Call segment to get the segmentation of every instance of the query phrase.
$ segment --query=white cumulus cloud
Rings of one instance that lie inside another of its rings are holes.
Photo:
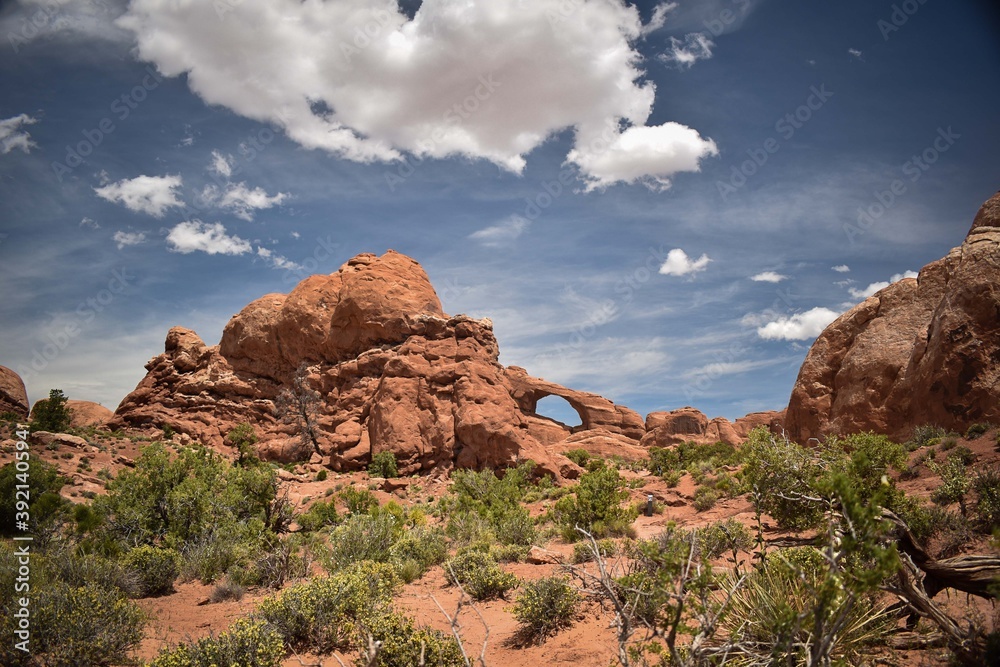
[[[530,220],[518,215],[513,215],[498,224],[486,227],[471,234],[467,237],[487,247],[497,247],[510,244],[524,233],[530,225]]]
[[[860,299],[864,299],[869,297],[893,283],[897,282],[905,278],[917,278],[919,273],[912,271],[905,271],[904,273],[896,274],[891,277],[888,281],[881,281],[872,283],[863,289],[850,288],[849,293],[854,297]]]
[[[700,60],[711,58],[714,43],[708,33],[697,32],[688,34],[682,39],[670,37],[670,49],[659,56],[660,60],[679,69],[689,68]]]
[[[299,264],[273,252],[269,249],[262,247],[257,247],[257,255],[270,263],[272,267],[278,269],[295,271],[304,268]]]
[[[125,179],[93,190],[98,196],[108,201],[122,204],[131,211],[145,213],[158,218],[162,217],[169,208],[184,206],[178,195],[178,190],[182,184],[181,175],[153,176],[142,175],[132,179]]]
[[[137,232],[129,232],[118,230],[112,237],[118,248],[120,250],[126,247],[142,244],[146,239],[145,233]]]
[[[851,268],[847,265],[838,265],[831,267],[833,271],[841,273],[845,273],[850,272]]]
[[[750,280],[757,282],[778,283],[788,278],[787,276],[771,271],[766,271],[750,277]]]
[[[218,254],[227,255],[240,255],[253,251],[250,242],[237,236],[227,234],[226,229],[222,224],[218,222],[211,224],[204,223],[199,220],[192,220],[179,223],[169,231],[167,238],[168,248],[173,251],[184,254],[199,251],[212,255]]]
[[[30,153],[30,149],[37,146],[31,139],[30,134],[24,130],[24,126],[36,123],[37,119],[23,113],[0,121],[0,154],[7,154],[16,149],[20,149],[25,153]]]
[[[655,84],[644,79],[641,54],[634,48],[644,29],[636,8],[623,2],[602,0],[555,0],[468,2],[424,1],[411,19],[396,4],[351,0],[312,3],[298,0],[242,0],[239,4],[164,0],[133,0],[119,25],[135,33],[139,58],[153,62],[165,76],[185,76],[192,90],[210,104],[220,105],[246,117],[277,125],[296,143],[360,162],[400,160],[406,152],[421,157],[461,156],[489,160],[505,169],[521,173],[528,154],[558,132],[575,129],[576,145],[570,158],[590,187],[647,180],[664,187],[675,172],[698,170],[701,158],[718,154],[714,142],[675,122],[646,127],[655,99]],[[611,127],[611,132],[599,143],[602,130]]]
[[[660,268],[659,273],[664,275],[681,276],[698,272],[703,271],[711,260],[706,254],[702,254],[697,260],[691,260],[683,249],[676,248],[669,251],[667,258]]]
[[[777,319],[758,328],[757,333],[760,338],[771,340],[808,340],[816,337],[841,314],[832,310],[822,307],[817,307],[808,311]]]

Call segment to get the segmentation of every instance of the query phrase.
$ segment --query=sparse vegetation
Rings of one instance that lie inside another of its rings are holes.
[[[487,551],[469,548],[444,564],[447,579],[453,584],[460,584],[468,595],[476,601],[504,597],[508,591],[518,585],[517,577],[504,571]]]
[[[374,455],[368,467],[368,474],[373,477],[390,478],[394,478],[398,476],[397,462],[395,455],[392,451],[383,451]]]
[[[624,488],[624,482],[616,469],[602,465],[596,469],[582,475],[573,495],[562,498],[558,501],[553,509],[553,516],[566,541],[576,541],[581,537],[577,528],[582,528],[596,537],[621,536],[630,534],[633,530],[631,525],[639,513],[634,506],[622,506],[628,498],[628,493]]]
[[[978,422],[980,423],[975,423],[969,426],[965,434],[965,438],[968,440],[973,440],[980,437],[993,428],[994,428],[993,424],[986,422]]]
[[[520,624],[520,630],[528,639],[539,640],[561,628],[571,624],[577,612],[580,596],[565,577],[545,577],[526,583],[516,599],[512,612]]]

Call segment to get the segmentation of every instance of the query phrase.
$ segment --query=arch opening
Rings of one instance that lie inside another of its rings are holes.
[[[547,395],[537,399],[534,411],[536,415],[558,422],[572,429],[582,427],[583,423],[583,416],[565,398],[554,395]]]

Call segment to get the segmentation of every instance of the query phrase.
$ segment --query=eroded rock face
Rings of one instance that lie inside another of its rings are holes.
[[[597,395],[577,392],[499,365],[499,350],[490,321],[446,315],[423,269],[412,259],[391,251],[382,256],[359,255],[329,276],[311,276],[286,295],[271,294],[252,302],[229,322],[218,347],[208,347],[195,332],[177,326],[168,332],[164,352],[146,364],[148,374],[117,409],[112,425],[159,428],[165,425],[213,447],[225,448],[224,436],[241,421],[255,425],[262,455],[285,462],[319,456],[336,470],[364,467],[374,453],[394,451],[401,473],[454,467],[505,467],[529,459],[556,477],[574,473],[575,465],[547,446],[566,438],[561,426],[534,414],[534,402],[548,394],[563,396],[585,415],[584,426],[633,442],[645,432],[640,416]],[[277,414],[278,397],[293,386],[296,372],[305,373],[305,387],[317,397],[311,409],[315,443],[301,443],[299,422]]]
[[[17,414],[20,418],[28,418],[30,405],[27,396],[25,385],[21,377],[15,371],[0,365],[0,413],[9,412]]]
[[[816,339],[800,371],[787,408],[786,424],[790,437],[800,441],[872,429],[900,440],[909,437],[914,426],[927,423],[961,431],[976,421],[1000,421],[1000,192],[982,206],[964,243],[940,260],[923,267],[917,279],[905,279],[887,287],[842,315]]]
[[[745,435],[739,435],[731,422],[721,416],[710,420],[701,412],[692,407],[688,406],[668,412],[653,412],[647,415],[645,422],[646,433],[639,443],[645,447],[657,446],[662,448],[687,442],[694,442],[700,444],[711,444],[719,441],[736,446],[745,439]]]

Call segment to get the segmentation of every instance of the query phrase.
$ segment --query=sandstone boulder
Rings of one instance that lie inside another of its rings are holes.
[[[901,440],[908,438],[917,424],[933,424],[962,431],[976,421],[1000,421],[1000,192],[982,206],[963,244],[945,257],[922,268],[917,279],[905,279],[889,286],[843,314],[818,337],[803,363],[791,395],[785,421],[789,436],[801,442],[828,435],[873,430]]]
[[[738,445],[746,437],[738,434],[732,423],[721,417],[710,420],[701,412],[693,407],[688,406],[673,411],[649,413],[645,419],[646,432],[639,444],[644,447],[667,447],[687,442],[693,442],[699,444],[710,444],[721,441],[731,445]]]
[[[30,407],[24,382],[16,372],[4,366],[0,366],[0,413],[11,412],[23,419],[28,417]]]
[[[95,427],[103,426],[109,422],[114,416],[113,411],[97,403],[88,401],[69,399],[66,404],[71,413],[70,425],[74,428],[80,428],[92,426]]]

